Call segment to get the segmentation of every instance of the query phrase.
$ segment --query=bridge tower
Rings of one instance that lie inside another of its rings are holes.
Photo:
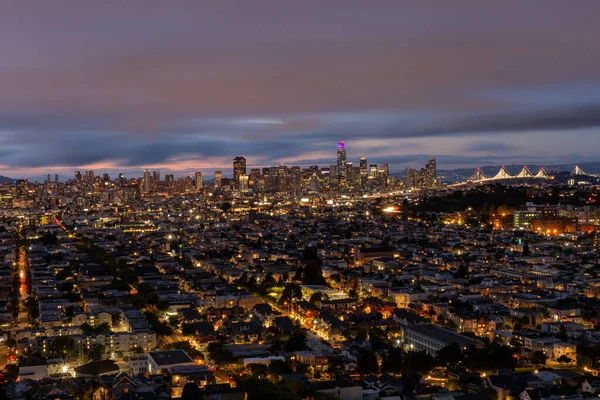
[[[474,182],[483,181],[487,179],[488,179],[483,173],[480,168],[477,168],[473,176],[470,177],[469,180]]]

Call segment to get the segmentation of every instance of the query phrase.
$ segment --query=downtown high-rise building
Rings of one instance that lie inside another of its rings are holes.
[[[213,188],[221,188],[222,182],[222,178],[223,176],[222,171],[215,171],[214,174]]]
[[[169,174],[165,175],[165,185],[168,187],[166,188],[170,188],[173,186],[174,182],[174,175],[172,174]]]
[[[381,163],[381,167],[380,168],[383,172],[384,176],[387,177],[389,176],[389,164],[387,163]]]
[[[377,164],[370,164],[369,169],[369,178],[373,178],[372,179],[377,177]]]
[[[424,172],[424,188],[433,188],[437,187],[437,174],[436,161],[434,157],[430,157],[426,165]]]
[[[336,162],[338,176],[343,176],[346,172],[346,168],[347,156],[344,142],[338,142],[337,151],[337,164]]]
[[[198,192],[202,190],[203,183],[203,179],[202,172],[196,172],[195,175],[195,188],[196,192]]]
[[[147,194],[150,193],[152,185],[152,177],[149,170],[147,168],[145,171],[144,169],[143,180],[143,193]]]
[[[235,184],[239,184],[240,177],[246,175],[246,158],[242,156],[238,156],[233,159],[233,176]]]

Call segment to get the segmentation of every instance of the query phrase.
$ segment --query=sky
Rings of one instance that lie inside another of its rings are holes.
[[[389,162],[392,173],[425,164],[429,155],[436,156],[439,169],[517,163],[543,164],[600,161],[600,7],[600,1],[508,0],[489,2],[478,0],[429,1],[379,0],[258,0],[92,1],[70,0],[5,0],[0,3],[0,175],[15,177],[41,178],[50,173],[72,178],[74,170],[91,170],[136,177],[147,167],[180,176],[219,169],[231,176],[232,157],[244,154],[250,166],[333,164],[338,141],[345,141],[350,162],[366,155],[369,163]]]

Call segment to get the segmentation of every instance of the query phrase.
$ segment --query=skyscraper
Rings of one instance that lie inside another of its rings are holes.
[[[376,178],[377,176],[377,164],[370,164],[369,169],[369,178]]]
[[[346,151],[344,142],[338,142],[337,153],[337,171],[339,176],[345,175],[346,171]]]
[[[215,171],[214,174],[214,185],[213,183],[214,188],[221,188],[222,172],[223,171]]]
[[[197,192],[201,190],[202,190],[203,181],[202,172],[196,172],[195,175],[195,189]]]
[[[419,175],[416,169],[406,167],[405,171],[404,180],[404,184],[406,189],[412,189],[418,187],[418,186]]]
[[[150,193],[152,180],[150,172],[147,168],[145,171],[144,169],[144,174],[143,178],[144,178],[143,186],[143,190],[144,194],[146,194]]]
[[[362,156],[359,159],[360,176],[360,180],[363,185],[367,182],[368,176],[368,172],[367,161],[366,157]]]
[[[246,175],[246,158],[242,156],[238,156],[233,159],[233,175],[235,184],[239,183],[240,176]]]
[[[426,165],[425,170],[425,187],[430,188],[438,187],[437,186],[437,176],[436,161],[434,157],[430,157]]]
[[[384,175],[385,177],[389,176],[389,164],[387,163],[381,163],[381,168],[379,169],[383,170]]]

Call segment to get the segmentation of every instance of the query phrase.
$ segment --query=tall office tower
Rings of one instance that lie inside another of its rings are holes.
[[[338,176],[338,169],[337,165],[330,165],[329,168],[329,173],[332,179],[333,178]]]
[[[240,191],[245,191],[249,189],[248,182],[249,184],[249,176],[247,175],[240,175],[238,179],[239,179],[238,184]]]
[[[367,159],[363,156],[362,155],[359,159],[360,176],[363,183],[366,182],[368,175]]]
[[[351,175],[353,171],[353,163],[351,162],[346,162],[345,168],[345,172],[344,176],[346,177],[348,181],[350,181],[354,178]]]
[[[437,185],[437,175],[436,162],[434,157],[430,157],[426,165],[425,170],[424,176],[425,178],[425,187],[432,188],[436,187]]]
[[[85,179],[88,183],[92,183],[94,179],[94,172],[93,170],[89,170],[85,172]]]
[[[272,186],[271,185],[270,168],[268,167],[263,167],[262,169],[262,173],[263,189],[267,192],[271,190]]]
[[[59,175],[57,174],[55,174],[55,183],[58,184],[59,182]]]
[[[127,183],[127,181],[123,173],[119,173],[118,180],[119,184],[121,184],[122,185]]]
[[[257,168],[255,168],[250,170],[249,179],[249,185],[251,188],[255,188],[261,178],[261,170]]]
[[[82,180],[82,176],[81,171],[75,171],[75,179],[77,182],[81,182]]]
[[[238,156],[233,159],[233,172],[234,182],[239,185],[239,177],[243,175],[246,175],[246,158],[242,156]]]
[[[143,193],[146,194],[150,193],[152,185],[152,180],[151,175],[148,169],[146,169],[145,171],[144,169],[143,178],[144,182],[143,183]]]
[[[293,166],[290,168],[289,175],[289,187],[290,191],[292,191],[296,193],[299,193],[301,189],[302,185],[302,179],[301,170],[299,166]]]
[[[383,173],[385,177],[389,176],[389,167],[388,163],[381,163],[381,168],[379,169],[383,170]]]
[[[213,187],[216,188],[221,188],[222,182],[222,171],[216,171],[214,172],[214,176]]]
[[[50,183],[51,181],[51,176],[52,175],[48,174],[47,175],[46,183]]]
[[[404,183],[406,189],[410,189],[418,187],[419,174],[418,173],[416,169],[410,168],[406,168],[405,170]]]
[[[343,176],[341,175],[345,175],[346,171],[346,151],[344,142],[338,142],[337,153],[337,163],[336,163],[338,175]]]
[[[193,188],[193,180],[191,176],[188,176],[184,178],[184,191],[187,192],[192,190]]]
[[[153,171],[153,181],[155,184],[159,182],[160,182],[161,178],[160,177],[160,171]]]
[[[369,169],[369,178],[376,178],[377,176],[377,164],[370,164]]]
[[[168,174],[166,175],[165,176],[165,183],[168,188],[170,188],[173,186],[174,180],[174,175],[172,174]]]
[[[196,191],[198,191],[202,190],[203,182],[202,172],[196,172],[195,175],[195,187]]]

